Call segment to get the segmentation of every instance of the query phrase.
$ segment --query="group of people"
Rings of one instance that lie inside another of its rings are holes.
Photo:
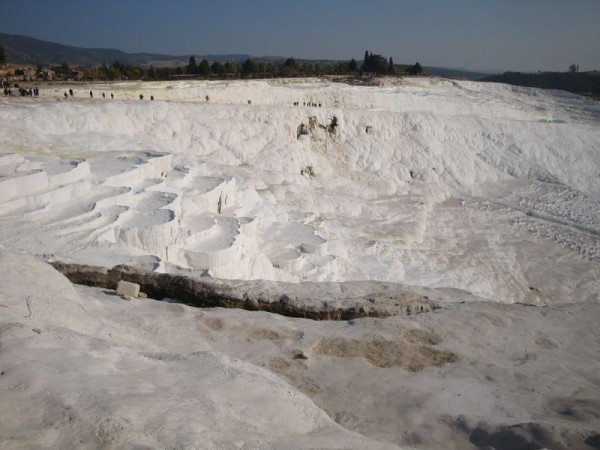
[[[316,107],[320,107],[323,105],[319,102],[303,102],[303,106]],[[299,106],[299,101],[295,102],[293,102],[293,106]]]
[[[68,89],[70,90],[64,92],[64,98],[66,99],[70,97],[74,97],[74,92],[72,89]],[[89,93],[89,97],[93,99],[94,98],[94,94],[92,90],[90,90]],[[139,94],[139,99],[143,101],[144,97],[143,94]],[[105,99],[106,97],[106,93],[102,91],[102,98]],[[113,93],[111,91],[110,96],[110,98],[113,99],[115,98]],[[152,101],[154,100],[154,96],[152,95],[151,94],[150,99]]]
[[[69,89],[69,96],[73,97],[73,93],[72,89]],[[93,98],[93,91],[91,90],[90,89],[89,94],[90,98]],[[103,91],[102,94],[102,98],[106,99],[106,95]],[[114,99],[114,95],[111,91],[110,95],[111,99]],[[67,95],[65,91],[65,98],[67,98]]]
[[[70,97],[74,97],[74,93],[73,89],[69,89],[68,91],[65,91],[63,95],[65,99],[68,99]],[[89,94],[90,98],[92,98],[94,97],[92,89],[91,91],[90,89]],[[102,98],[106,98],[106,94],[104,92],[100,95],[102,95]],[[111,93],[110,94],[111,99],[114,99],[114,95],[115,94]]]
[[[13,86],[17,89],[17,96],[39,96],[39,88],[37,87],[27,89],[19,88],[17,83]],[[14,95],[12,90],[8,83],[2,82],[4,96],[10,96]],[[303,106],[316,107],[320,107],[323,105],[319,102],[302,102]],[[66,100],[70,97],[74,97],[74,93],[73,89],[64,92],[63,96]],[[89,98],[94,98],[94,94],[92,90],[89,90]],[[299,106],[301,102],[297,101],[292,103],[294,107]],[[139,93],[139,99],[143,101],[144,95]],[[110,96],[111,100],[115,98],[113,93],[111,91]],[[206,94],[205,100],[209,103],[210,99]],[[106,93],[102,92],[102,98],[106,98]],[[251,99],[247,100],[248,105],[252,104]],[[154,96],[150,95],[150,100],[154,101]]]
[[[16,90],[16,95],[20,97],[31,96],[39,97],[39,88],[37,87],[27,89],[19,87],[19,85],[15,83],[14,87]],[[14,94],[12,88],[7,84],[3,84],[3,92],[4,96],[13,96]]]

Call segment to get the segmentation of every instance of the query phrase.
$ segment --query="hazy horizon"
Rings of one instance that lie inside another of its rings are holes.
[[[83,0],[75,3],[64,0],[49,1],[23,0],[10,7],[10,13],[0,16],[0,31],[78,47],[118,49],[130,53],[152,53],[172,55],[247,54],[254,56],[292,56],[299,59],[361,60],[366,50],[393,58],[396,63],[412,63],[419,61],[422,65],[481,71],[526,71],[549,70],[566,71],[570,63],[578,64],[581,71],[600,69],[600,1],[578,0],[566,3],[531,0],[524,4],[515,0],[500,1],[488,0],[426,1],[415,4],[405,1],[377,0],[368,4],[356,0],[319,2],[308,0],[300,4],[265,0],[246,2],[239,0],[198,2],[178,0],[167,3],[156,0],[149,0],[142,5],[106,0],[102,2]]]

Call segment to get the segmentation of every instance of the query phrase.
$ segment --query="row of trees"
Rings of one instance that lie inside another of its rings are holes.
[[[412,66],[402,65],[394,65],[392,57],[387,59],[381,55],[366,51],[365,52],[363,63],[359,71],[360,74],[367,73],[373,73],[381,75],[394,75],[399,74],[418,75],[424,71],[418,62]],[[350,65],[356,72],[357,68],[357,63],[353,58],[350,63]]]
[[[339,62],[335,64],[324,64],[312,63],[300,64],[296,62],[294,58],[289,58],[282,63],[268,62],[258,62],[248,59],[243,63],[231,62],[223,63],[216,61],[211,64],[204,58],[199,65],[192,56],[187,66],[179,67],[156,67],[144,68],[116,62],[110,65],[103,64],[95,68],[78,68],[74,71],[65,63],[50,68],[59,79],[109,80],[140,79],[163,80],[175,77],[184,77],[214,79],[297,77],[350,74],[356,71],[350,70],[350,62]],[[38,70],[38,77],[43,78],[41,74],[48,73],[39,65]]]
[[[192,55],[187,65],[180,67],[153,67],[147,68],[116,62],[109,65],[105,63],[94,68],[79,67],[74,70],[65,62],[50,68],[58,79],[75,79],[108,81],[121,80],[162,80],[175,77],[214,78],[220,79],[231,78],[263,78],[286,77],[301,77],[331,75],[337,75],[362,76],[366,74],[389,75],[418,75],[423,71],[419,63],[411,66],[407,65],[395,65],[391,57],[387,59],[380,55],[367,51],[360,67],[355,59],[330,63],[307,62],[303,63],[297,62],[292,56],[281,62],[247,60],[242,63],[232,62],[222,63],[218,61],[210,63],[205,57],[199,64]],[[37,72],[37,77],[41,79],[50,79],[49,71],[38,65]],[[0,46],[0,63],[5,61],[4,49]]]
[[[413,66],[395,65],[391,57],[387,59],[380,55],[367,51],[360,67],[354,58],[349,61],[342,61],[331,64],[307,63],[298,63],[292,56],[281,63],[269,62],[258,62],[248,59],[242,64],[228,62],[224,64],[216,61],[211,64],[204,58],[199,65],[193,55],[189,60],[188,65],[181,69],[174,69],[176,75],[198,76],[203,78],[216,77],[282,77],[305,76],[336,75],[361,75],[365,74],[392,75],[401,74],[418,75],[424,71],[418,62]],[[161,78],[156,69],[152,75]]]
[[[383,56],[378,54],[374,54],[368,51],[365,51],[362,68],[360,69],[364,72],[370,72],[380,74],[388,74],[393,75],[395,71],[392,58],[390,56],[389,61]]]

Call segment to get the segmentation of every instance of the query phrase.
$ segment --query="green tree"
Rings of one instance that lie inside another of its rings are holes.
[[[280,72],[279,67],[277,64],[273,63],[268,63],[267,66],[267,72],[270,76],[275,77],[277,77],[278,76]]]
[[[294,58],[292,57],[291,57],[285,60],[284,67],[285,67],[296,70],[295,69],[297,68],[297,64]]]
[[[0,65],[5,63],[6,59],[6,57],[4,47],[0,46]]]
[[[156,75],[156,73],[154,67],[151,65],[147,72],[147,78],[152,80],[155,79]]]
[[[307,76],[311,76],[315,75],[316,70],[315,69],[315,64],[313,63],[308,63],[303,66],[303,73]]]
[[[391,75],[395,74],[395,70],[393,60],[391,56],[389,59],[388,73]]]
[[[345,74],[350,72],[350,70],[349,66],[350,66],[349,62],[342,61],[332,66],[329,66],[330,70],[331,68],[335,74]]]
[[[198,72],[198,67],[195,59],[194,56],[190,56],[189,61],[186,72],[188,74],[197,74]]]
[[[381,55],[377,54],[370,54],[369,59],[370,71],[380,74],[387,74],[389,65],[387,59]]]
[[[220,77],[224,75],[225,73],[225,69],[222,63],[216,61],[212,63],[211,69],[212,73],[219,76]]]
[[[71,74],[71,70],[67,63],[63,62],[60,66],[54,66],[51,68],[59,78],[65,79],[69,77]]]
[[[356,61],[353,57],[349,63],[349,69],[351,72],[355,72],[358,70],[358,66]]]
[[[242,76],[246,77],[257,72],[257,68],[256,63],[254,63],[251,59],[247,59],[242,66],[242,71],[241,69]]]
[[[298,66],[294,58],[290,57],[291,58],[287,58],[283,64],[280,69],[280,74],[286,77],[294,76],[297,72],[298,70]]]
[[[66,62],[63,62],[61,66],[62,72],[65,76],[69,76],[71,74],[71,70],[69,66]]]
[[[239,76],[240,73],[242,69],[241,65],[237,63],[233,62],[226,62],[224,65],[225,73],[230,76],[235,77]]]
[[[206,78],[210,76],[211,72],[211,69],[210,65],[206,59],[205,57],[201,62],[198,71],[202,76]]]
[[[422,73],[424,71],[418,61],[416,64],[410,67],[407,71],[410,75],[418,75]]]
[[[577,73],[579,70],[579,66],[573,63],[569,66],[568,71],[570,73]]]
[[[141,68],[136,66],[132,66],[128,65],[129,66],[124,66],[122,70],[122,75],[125,75],[127,79],[141,79],[143,74],[143,72]]]
[[[365,54],[363,64],[361,68],[362,72],[374,72],[380,74],[387,74],[389,69],[388,60],[381,55],[373,53],[365,50]]]
[[[121,80],[124,76],[130,78],[125,75],[126,69],[124,63],[114,62],[106,71],[106,75],[109,80]]]

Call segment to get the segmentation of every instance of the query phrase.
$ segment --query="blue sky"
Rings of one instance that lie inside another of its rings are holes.
[[[24,35],[64,44],[85,47],[117,48],[127,52],[146,52],[186,55],[245,53],[255,56],[293,56],[298,58],[361,59],[366,49],[393,58],[396,63],[413,63],[417,60],[423,65],[477,69],[526,70],[566,70],[570,63],[578,63],[581,70],[600,69],[600,0],[364,0],[279,0],[134,0],[18,0],[3,8],[0,17],[0,32]]]

